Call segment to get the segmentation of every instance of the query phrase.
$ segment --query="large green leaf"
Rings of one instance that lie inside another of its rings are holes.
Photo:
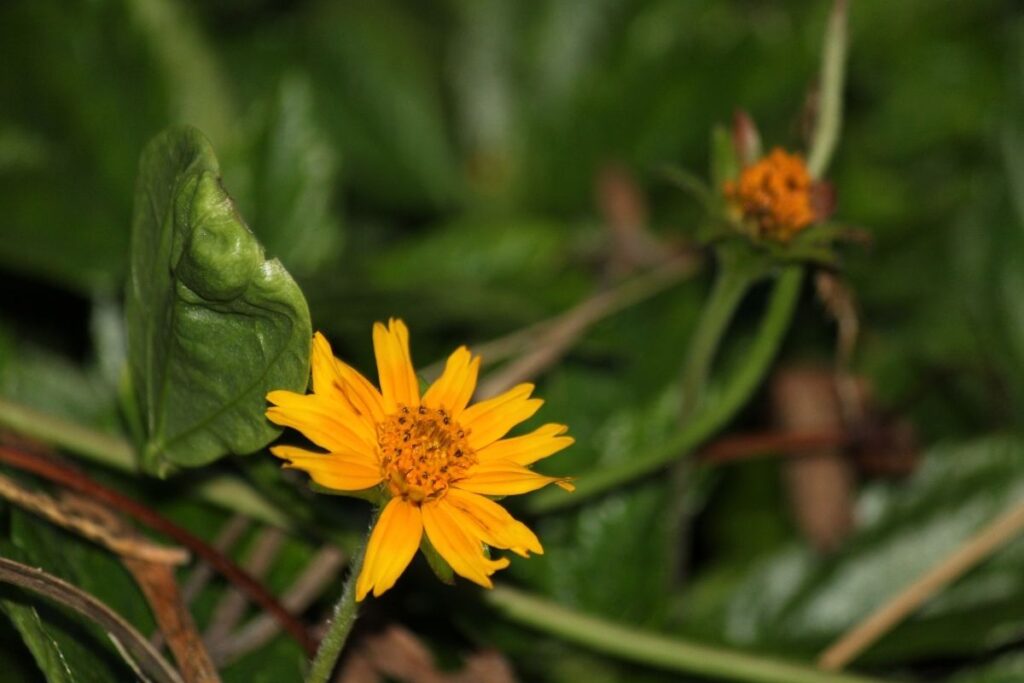
[[[952,683],[1018,683],[1024,679],[1024,655],[1018,652],[1004,656],[989,664],[963,672],[952,679]]]
[[[301,291],[277,260],[265,260],[264,250],[235,209],[221,183],[217,159],[204,136],[192,127],[179,127],[163,132],[146,147],[141,160],[133,223],[131,273],[127,295],[128,354],[138,407],[144,423],[145,441],[141,450],[142,466],[162,476],[174,466],[199,466],[230,453],[245,454],[261,448],[278,433],[264,417],[266,392],[275,389],[304,390],[307,382],[311,328],[307,305]]]
[[[993,437],[962,445],[934,448],[911,483],[872,486],[862,496],[857,507],[863,526],[838,555],[824,559],[801,547],[784,547],[754,569],[733,595],[726,612],[726,639],[738,645],[776,648],[783,651],[816,652],[962,544],[966,539],[1021,498],[1024,487],[1021,465],[1024,460],[1024,442],[1014,437]],[[1024,632],[1024,577],[1019,569],[1024,561],[1024,542],[1017,540],[929,601],[919,612],[884,638],[866,654],[866,661],[906,661],[939,653],[944,657],[974,654],[1017,641]]]

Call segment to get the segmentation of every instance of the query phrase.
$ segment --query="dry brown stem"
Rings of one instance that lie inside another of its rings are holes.
[[[186,683],[219,683],[220,678],[205,646],[197,631],[194,621],[179,591],[173,568],[168,565],[123,556],[122,562],[138,583],[151,607],[156,620]]]
[[[275,616],[290,635],[297,640],[310,655],[315,651],[315,644],[304,626],[296,619],[257,581],[240,568],[229,558],[198,537],[144,505],[114,490],[100,484],[81,472],[50,457],[25,449],[0,446],[0,463],[35,474],[83,495],[92,501],[115,509],[184,546],[209,563],[222,575],[249,595],[253,601]]]
[[[687,252],[671,259],[647,272],[632,278],[612,288],[601,291],[554,318],[503,338],[472,348],[484,358],[492,362],[521,350],[522,354],[504,367],[488,376],[479,386],[477,396],[482,399],[493,396],[523,381],[534,378],[557,362],[588,329],[601,320],[662,291],[695,272],[699,262],[696,252]]]
[[[1019,502],[967,540],[956,550],[923,574],[839,638],[822,653],[818,661],[820,667],[830,671],[841,670],[868,648],[919,608],[933,596],[967,572],[983,562],[1024,531],[1024,502]]]
[[[112,526],[108,520],[88,512],[68,499],[58,500],[46,493],[28,489],[9,477],[0,473],[0,497],[47,520],[56,525],[78,534],[104,547],[118,555],[167,565],[180,565],[189,562],[189,553],[183,548],[161,546],[139,535],[130,529]]]

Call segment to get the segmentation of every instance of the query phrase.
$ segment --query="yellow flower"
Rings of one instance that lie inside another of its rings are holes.
[[[814,207],[814,196],[817,184],[812,180],[802,156],[787,153],[782,148],[775,148],[769,155],[743,169],[737,181],[730,181],[725,184],[724,193],[744,220],[753,224],[760,236],[785,242],[819,218]]]
[[[423,533],[456,573],[485,587],[493,586],[488,576],[510,564],[507,558],[490,559],[484,546],[510,550],[522,556],[544,552],[535,534],[489,497],[523,494],[553,483],[572,491],[567,479],[544,476],[530,470],[527,466],[574,443],[563,424],[547,424],[526,435],[503,439],[512,428],[532,416],[544,402],[530,397],[534,385],[522,384],[499,396],[468,406],[476,387],[480,360],[462,346],[449,356],[443,373],[422,396],[409,352],[408,331],[402,320],[390,319],[388,326],[374,324],[373,339],[381,390],[348,365],[335,358],[326,339],[318,331],[313,338],[312,365],[313,394],[304,395],[286,391],[269,392],[267,417],[276,424],[297,429],[327,454],[284,445],[271,448],[273,454],[290,462],[286,466],[304,470],[319,485],[339,491],[357,491],[378,487],[387,500],[371,535],[356,587],[359,602],[372,590],[375,597],[392,587],[420,547]]]

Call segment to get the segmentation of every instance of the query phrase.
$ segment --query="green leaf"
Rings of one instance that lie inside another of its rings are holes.
[[[738,645],[776,648],[788,652],[816,652],[958,547],[974,533],[1020,499],[1024,483],[1020,467],[1024,441],[1015,437],[994,437],[960,445],[934,448],[911,483],[875,484],[863,493],[857,507],[863,525],[838,555],[824,560],[802,546],[785,547],[757,566],[734,593],[727,609],[725,638]],[[1024,544],[1018,539],[940,593],[866,653],[864,662],[903,661],[939,654],[944,658],[984,652],[1016,641],[1024,625],[1024,579],[1019,571],[1024,558]]]
[[[346,166],[351,167],[350,182],[366,197],[385,202],[386,206],[425,207],[445,206],[462,192],[461,169],[446,125],[436,46],[439,37],[433,24],[422,21],[402,3],[378,0],[371,2],[324,3],[312,14],[300,50],[310,56],[309,69],[316,83],[316,96],[332,114],[327,122],[346,155]]]
[[[0,606],[8,615],[49,683],[102,683],[115,680],[132,680],[131,673],[103,630],[56,606],[13,588],[3,588],[0,592]],[[154,628],[145,600],[124,568],[109,554],[85,541],[18,510],[11,510],[11,539],[0,540],[0,554],[44,569],[91,593],[144,631]]]
[[[212,42],[207,42],[184,4],[175,0],[120,0],[68,3],[58,0],[41,0],[30,3],[0,3],[0,63],[19,65],[0,74],[0,91],[18,94],[0,101],[0,205],[4,206],[4,239],[0,241],[0,261],[5,267],[75,288],[86,295],[100,291],[113,296],[122,284],[127,265],[132,183],[140,150],[155,131],[171,122],[188,122],[202,127],[220,144],[236,126],[232,112],[229,83],[221,73]]]
[[[732,138],[727,128],[719,125],[714,127],[711,138],[711,165],[710,172],[712,187],[712,192],[721,192],[726,182],[737,177],[741,169]]]
[[[268,645],[252,652],[226,668],[222,673],[224,683],[279,683],[283,681],[300,681],[306,669],[306,656],[294,640],[284,637],[277,637]]]
[[[998,659],[994,662],[972,670],[964,672],[951,679],[949,683],[1019,683],[1024,677],[1024,654],[1018,653],[1009,654]]]
[[[269,253],[280,259],[292,273],[299,275],[315,271],[331,261],[340,251],[342,232],[332,205],[337,184],[337,157],[315,115],[315,101],[309,80],[304,74],[292,72],[284,76],[269,106],[260,110],[241,154],[224,165],[230,169],[224,174],[232,181],[237,201]]]
[[[207,140],[193,127],[175,127],[154,138],[142,155],[133,219],[131,272],[126,304],[129,363],[146,435],[140,457],[144,469],[162,476],[175,466],[200,466],[230,453],[246,454],[261,448],[279,432],[264,418],[266,392],[276,389],[303,391],[307,383],[311,329],[307,305],[301,291],[278,261],[265,259],[263,249],[235,209],[220,180],[218,162]]]
[[[633,624],[659,625],[666,614],[676,552],[675,546],[680,495],[672,490],[667,475],[610,493],[577,510],[538,520],[536,530],[545,548],[544,555],[532,557],[529,561],[514,560],[512,572],[562,603]],[[675,386],[643,404],[633,404],[610,413],[595,406],[622,401],[614,380],[589,373],[560,371],[545,397],[556,420],[564,401],[576,401],[581,412],[591,409],[595,415],[602,415],[601,424],[590,426],[583,420],[568,420],[579,443],[571,450],[557,456],[563,461],[544,464],[551,470],[578,472],[581,478],[586,476],[586,465],[574,470],[566,461],[612,464],[665,438],[677,424],[679,412],[679,394]],[[629,586],[629,600],[622,600],[622,586]]]

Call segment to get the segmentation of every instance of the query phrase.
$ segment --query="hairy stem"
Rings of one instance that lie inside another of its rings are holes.
[[[363,565],[366,550],[376,519],[376,514],[371,523],[365,539],[353,553],[349,574],[344,584],[341,597],[335,606],[331,620],[314,659],[306,683],[329,683],[341,653],[358,615],[358,604],[356,600],[356,584]]]

